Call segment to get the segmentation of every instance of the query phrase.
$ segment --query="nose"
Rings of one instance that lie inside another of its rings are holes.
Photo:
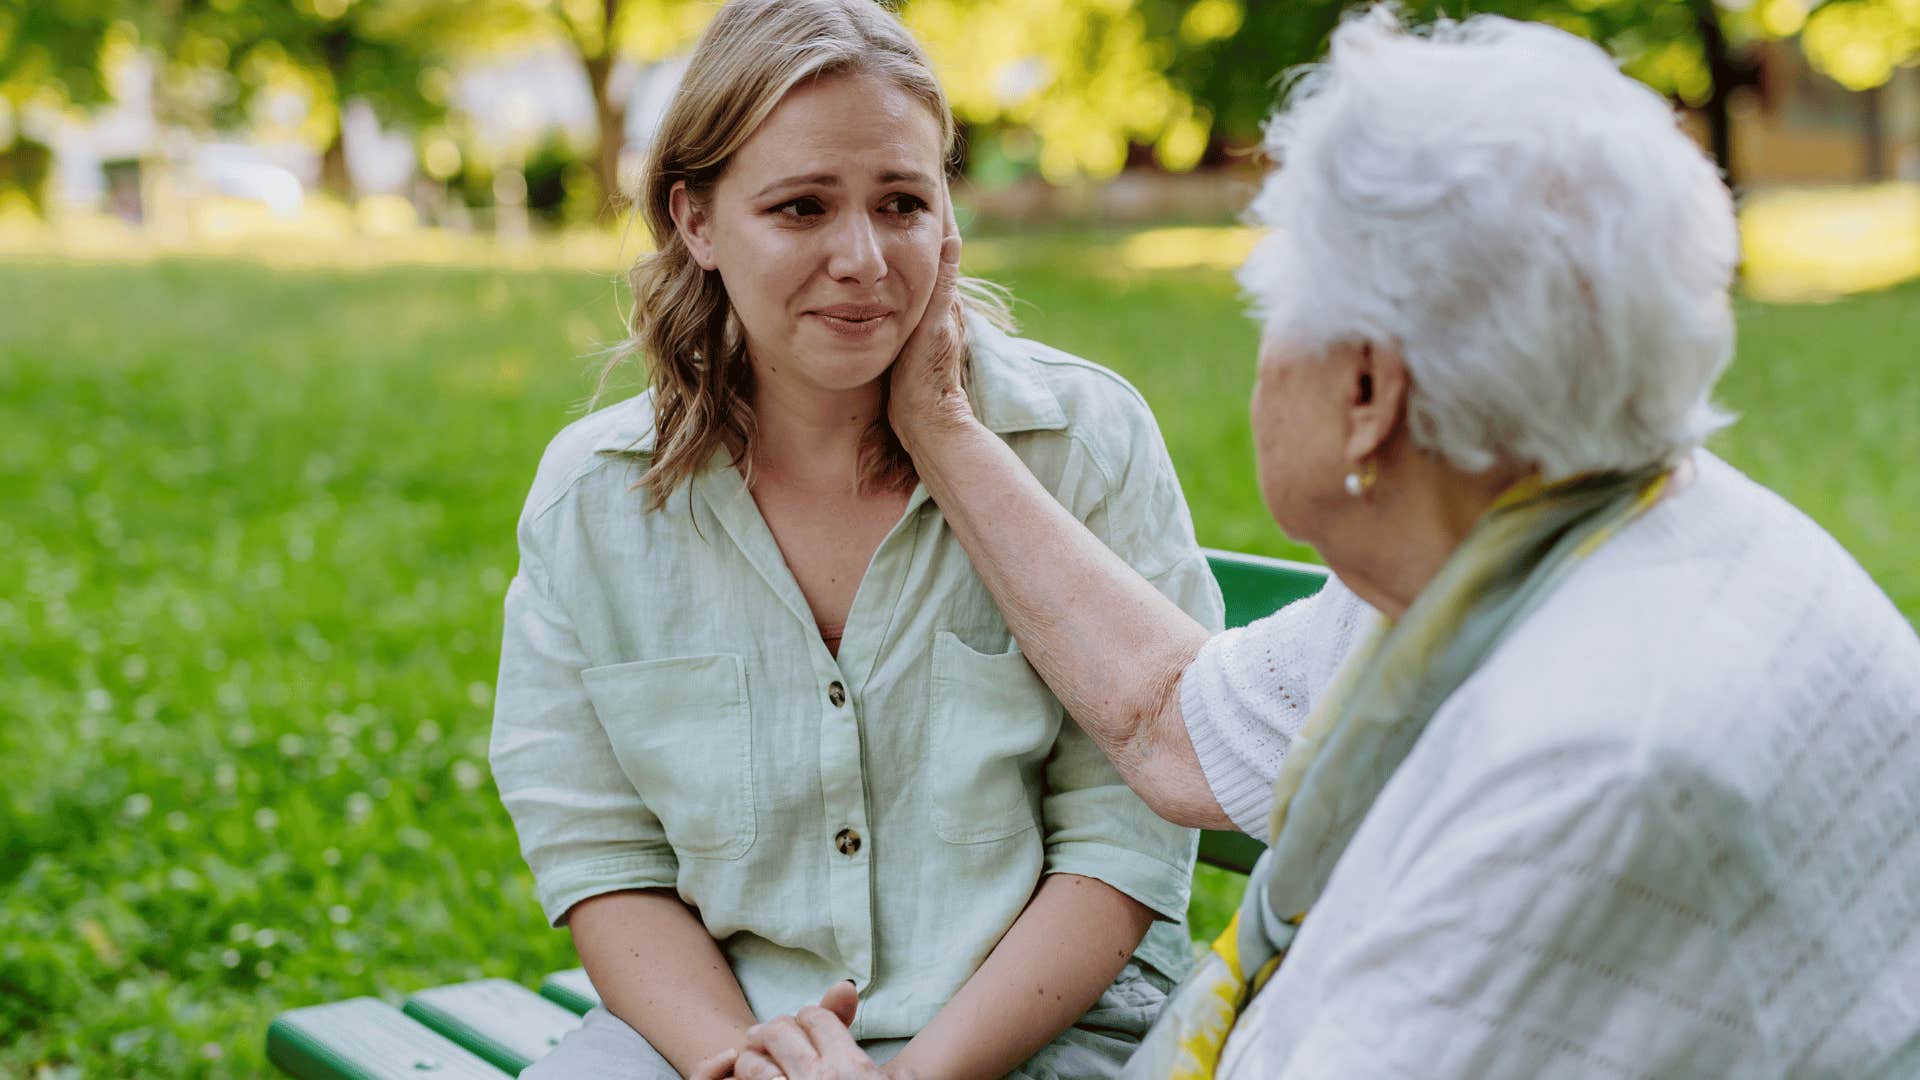
[[[867,286],[876,282],[886,274],[886,261],[873,223],[866,214],[841,215],[828,239],[827,271],[833,279]]]

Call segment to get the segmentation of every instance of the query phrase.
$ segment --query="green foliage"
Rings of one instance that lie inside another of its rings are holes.
[[[115,21],[116,5],[112,0],[67,0],[58,3],[41,0],[0,0],[0,97],[17,104],[36,98],[62,103],[93,104],[110,98],[110,90],[102,73],[100,59]]]
[[[1820,4],[1807,20],[1802,34],[1803,46],[1812,64],[1851,90],[1869,90],[1887,83],[1895,69],[1920,57],[1920,3],[1915,0],[1841,0]],[[1804,0],[1771,0],[1771,8],[1788,8],[1788,20],[1805,10]]]
[[[1297,0],[1287,3],[1250,3],[1238,30],[1229,35],[1189,45],[1176,53],[1170,69],[1175,81],[1202,103],[1214,118],[1216,135],[1239,144],[1253,143],[1281,96],[1281,74],[1288,68],[1314,60],[1323,53],[1326,40],[1349,5],[1341,0]],[[1176,29],[1196,5],[1194,0],[1147,0],[1145,6],[1163,33],[1178,39]]]
[[[165,53],[176,98],[192,97],[192,86],[212,72],[224,76],[224,90],[206,102],[214,119],[230,123],[240,118],[249,102],[261,92],[283,85],[304,90],[317,107],[308,137],[318,145],[330,141],[337,132],[339,108],[347,101],[364,98],[390,123],[421,125],[441,117],[447,104],[433,75],[464,39],[466,24],[460,0],[185,0],[171,19],[161,19],[146,36]]]
[[[970,125],[1015,127],[1033,135],[1032,162],[1049,181],[1061,182],[1082,175],[1105,179],[1125,165],[1130,144],[1152,145],[1163,164],[1176,169],[1192,168],[1205,148],[1209,119],[1168,77],[1167,68],[1178,46],[1156,35],[1147,11],[1138,5],[1114,0],[1069,0],[1037,5],[1025,0],[914,0],[903,7],[902,18],[929,49],[955,113]]]
[[[120,0],[0,0],[0,94],[20,102],[33,95],[90,104],[109,96],[101,58],[137,42],[167,57],[162,105],[181,123],[223,125],[240,121],[254,97],[271,86],[297,86],[318,105],[301,135],[318,147],[334,140],[339,104],[357,97],[371,102],[387,122],[428,129],[444,116],[448,65],[461,55],[540,40],[562,43],[577,56],[597,94],[605,91],[615,59],[655,60],[688,49],[716,8],[709,0],[182,0],[162,5]],[[1254,3],[1243,0],[902,0],[899,10],[934,56],[957,115],[981,136],[992,177],[1037,173],[1054,182],[1111,176],[1145,147],[1168,169],[1191,169],[1224,143],[1250,144],[1279,97],[1282,72],[1321,56],[1328,35],[1354,3],[1337,0]],[[1660,91],[1696,107],[1755,74],[1735,58],[1718,55],[1710,36],[1736,50],[1750,42],[1799,35],[1814,65],[1853,89],[1877,86],[1920,52],[1920,0],[1487,0],[1469,4],[1406,0],[1399,6],[1414,21],[1481,11],[1542,20],[1602,43],[1624,59],[1628,71]],[[608,100],[613,125],[597,155],[603,187],[620,152],[621,102]]]
[[[1238,142],[1252,141],[1281,96],[1283,71],[1323,57],[1327,39],[1344,14],[1358,9],[1340,0],[1303,0],[1287,4],[1250,4],[1240,28],[1231,35],[1179,51],[1171,67],[1176,80],[1214,115],[1219,135]],[[1398,6],[1404,18],[1418,26],[1445,15],[1492,14],[1544,21],[1603,44],[1627,61],[1629,71],[1660,90],[1698,104],[1705,96],[1707,68],[1690,4],[1665,0],[1481,0],[1466,6],[1434,0],[1407,0]],[[1162,25],[1177,21],[1196,5],[1195,0],[1144,0]]]
[[[1920,56],[1920,3],[1915,0],[1754,0],[1750,3],[1686,0],[1480,0],[1465,5],[1437,0],[1405,0],[1397,6],[1416,25],[1443,16],[1494,14],[1546,22],[1601,44],[1623,60],[1625,71],[1663,93],[1698,108],[1714,94],[1713,61],[1706,34],[1717,32],[1734,51],[1757,42],[1799,36],[1812,64],[1851,89],[1866,89],[1885,83],[1895,68]],[[1359,6],[1334,0],[1305,0],[1283,4],[1249,3],[1237,29],[1229,35],[1198,41],[1177,32],[1195,9],[1235,0],[1141,0],[1140,6],[1161,39],[1181,42],[1167,69],[1174,82],[1213,118],[1216,135],[1240,143],[1253,140],[1280,96],[1280,75],[1285,69],[1318,59],[1342,14]],[[1754,77],[1736,58],[1727,76],[1738,82]]]
[[[618,296],[607,275],[466,270],[269,271],[247,262],[172,260],[148,264],[0,263],[0,504],[0,763],[0,1076],[34,1076],[43,1064],[91,1077],[262,1076],[265,1023],[282,1008],[368,993],[389,997],[482,974],[526,980],[573,962],[565,936],[545,928],[484,762],[503,588],[514,568],[513,524],[542,447],[591,389],[592,350],[618,336]],[[1920,384],[1912,378],[1910,342],[1920,335],[1920,286],[1817,307],[1741,306],[1743,344],[1723,396],[1745,419],[1716,443],[1727,457],[1808,511],[1848,545],[1911,617],[1920,617],[1920,574],[1909,553],[1920,524]],[[1297,557],[1260,509],[1245,414],[1256,337],[1224,272],[1129,273],[1108,234],[1005,237],[975,247],[1017,291],[1029,333],[1123,371],[1155,406],[1205,543]],[[1203,872],[1194,909],[1198,932],[1219,928],[1239,882]]]

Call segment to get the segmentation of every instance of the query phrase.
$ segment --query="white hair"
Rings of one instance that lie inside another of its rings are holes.
[[[1385,6],[1347,20],[1334,34],[1326,62],[1297,71],[1287,101],[1267,126],[1267,148],[1277,165],[1253,203],[1253,218],[1271,229],[1240,272],[1268,332],[1317,354],[1337,345],[1368,342],[1399,347],[1412,377],[1408,416],[1412,441],[1467,472],[1524,463],[1551,480],[1586,471],[1632,469],[1680,458],[1731,418],[1711,406],[1709,393],[1732,353],[1733,323],[1728,293],[1739,241],[1730,196],[1718,173],[1655,92],[1624,75],[1602,48],[1555,28],[1485,15],[1409,33]]]

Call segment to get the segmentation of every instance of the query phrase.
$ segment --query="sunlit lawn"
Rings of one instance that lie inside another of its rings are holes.
[[[87,265],[14,259],[0,265],[0,785],[0,1075],[259,1075],[265,1022],[281,1008],[368,993],[388,996],[485,974],[526,980],[573,962],[564,936],[543,929],[527,876],[484,767],[501,593],[513,569],[512,524],[541,448],[590,388],[591,351],[615,334],[617,298],[609,277],[562,271],[266,269],[240,260]],[[1920,372],[1920,285],[1817,307],[1742,306],[1743,347],[1723,396],[1745,419],[1716,443],[1725,455],[1798,503],[1848,545],[1911,617],[1920,617]],[[1245,407],[1255,337],[1223,272],[1124,272],[1085,236],[982,243],[978,260],[1017,288],[1031,333],[1122,370],[1146,393],[1165,429],[1204,543],[1299,556],[1271,527],[1254,492]],[[1195,924],[1219,926],[1234,882],[1203,874]]]

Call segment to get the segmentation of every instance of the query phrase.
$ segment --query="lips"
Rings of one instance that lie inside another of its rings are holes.
[[[824,328],[843,343],[864,345],[879,340],[884,328],[890,326],[895,310],[885,305],[849,303],[832,305],[812,310],[807,313],[818,321]]]
[[[881,318],[892,313],[892,308],[883,305],[867,304],[839,304],[812,310],[813,314],[849,322],[864,322]]]

